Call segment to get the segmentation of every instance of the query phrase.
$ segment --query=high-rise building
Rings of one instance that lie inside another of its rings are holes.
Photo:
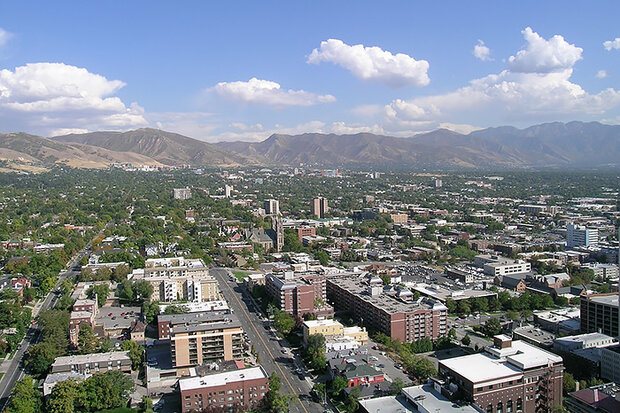
[[[185,200],[190,199],[191,197],[191,189],[186,187],[187,188],[174,188],[173,191],[173,195],[174,199]]]
[[[328,201],[326,198],[322,197],[317,197],[312,200],[311,205],[311,214],[315,215],[318,218],[324,218],[329,209],[328,206]]]
[[[567,243],[567,248],[580,247],[597,247],[599,238],[598,229],[584,226],[576,225],[571,223],[567,225],[566,237]]]
[[[239,360],[243,358],[243,341],[242,337],[243,331],[241,324],[235,315],[224,312],[203,312],[198,313],[163,315],[158,315],[158,338],[162,340],[169,339],[173,367],[181,367],[201,365],[220,361]]]
[[[441,179],[437,178],[436,180],[435,178],[434,184],[436,188],[441,188],[443,185],[443,183]]]
[[[264,205],[265,213],[268,215],[277,215],[280,213],[279,206],[279,201],[274,199],[268,199],[264,201]]]
[[[231,185],[225,185],[225,196],[226,198],[230,198],[233,190],[233,186]]]
[[[580,298],[580,314],[581,332],[586,333],[599,332],[611,336],[618,336],[619,330],[619,308],[618,293],[608,293],[606,294],[598,294],[582,295]]]

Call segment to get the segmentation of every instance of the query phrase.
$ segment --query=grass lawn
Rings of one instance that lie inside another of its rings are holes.
[[[239,282],[243,282],[243,280],[247,275],[247,273],[240,271],[232,271],[233,274]]]
[[[6,373],[0,373],[0,380],[4,375]]]

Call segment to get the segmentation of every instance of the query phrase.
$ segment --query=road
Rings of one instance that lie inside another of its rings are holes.
[[[28,329],[13,358],[4,375],[0,380],[0,411],[3,411],[9,400],[10,394],[16,382],[22,378],[25,374],[23,362],[24,356],[32,345],[36,344],[39,339],[39,330],[37,324],[32,324]],[[60,285],[64,279],[78,275],[79,271],[72,270],[86,254],[90,252],[91,244],[91,242],[71,260],[67,266],[68,270],[60,274],[56,286]],[[41,311],[53,308],[59,296],[53,292],[54,288],[45,298],[39,306],[35,306],[33,313],[33,319]]]
[[[269,375],[275,371],[282,379],[282,389],[286,392],[299,396],[299,402],[293,400],[288,411],[298,413],[322,412],[326,411],[320,404],[313,401],[310,395],[312,383],[308,377],[301,379],[295,372],[302,364],[292,353],[291,349],[286,347],[283,341],[278,339],[273,330],[265,324],[260,309],[256,307],[254,302],[250,297],[246,289],[231,279],[229,270],[222,268],[211,269],[211,273],[218,280],[222,293],[232,309],[239,319],[253,346],[259,358],[259,362]]]

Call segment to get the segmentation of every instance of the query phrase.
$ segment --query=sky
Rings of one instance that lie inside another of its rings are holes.
[[[219,1],[118,1],[92,2],[64,1],[0,1],[0,132],[25,132],[47,136],[103,130],[129,130],[150,126],[207,141],[260,141],[275,133],[296,134],[310,132],[343,134],[365,132],[405,137],[442,127],[464,133],[481,128],[509,125],[521,128],[545,122],[581,120],[620,125],[620,1],[475,1]]]

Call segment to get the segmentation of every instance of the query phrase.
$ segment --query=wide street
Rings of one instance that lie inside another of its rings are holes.
[[[301,366],[300,361],[292,354],[291,349],[283,345],[283,341],[278,339],[275,333],[263,318],[259,308],[255,308],[255,303],[244,288],[231,279],[229,270],[222,268],[211,269],[211,274],[215,276],[219,283],[222,293],[232,309],[241,322],[243,329],[247,333],[252,345],[258,355],[260,364],[264,367],[268,374],[274,372],[282,378],[282,388],[285,392],[297,395],[300,401],[291,401],[289,412],[304,412],[302,413],[317,412],[323,412],[326,410],[320,404],[313,401],[310,395],[312,383],[308,377],[301,380],[295,371]]]

